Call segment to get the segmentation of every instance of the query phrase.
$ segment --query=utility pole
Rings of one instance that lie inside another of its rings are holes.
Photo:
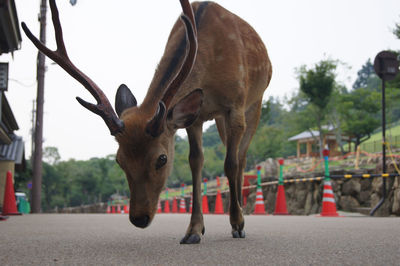
[[[32,114],[31,121],[32,125],[31,130],[31,164],[33,167],[34,161],[34,150],[35,144],[34,146],[35,138],[35,116],[36,112],[35,107],[36,100],[32,100]]]
[[[41,197],[42,175],[42,151],[43,129],[43,116],[44,94],[45,66],[45,55],[38,51],[37,70],[37,90],[36,113],[36,119],[35,132],[33,168],[32,191],[32,213],[39,213],[41,210]],[[40,9],[39,19],[40,25],[40,40],[44,45],[46,42],[46,26],[47,0],[41,0]]]

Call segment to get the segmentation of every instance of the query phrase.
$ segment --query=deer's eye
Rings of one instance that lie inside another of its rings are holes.
[[[157,170],[164,166],[167,162],[167,156],[164,154],[163,154],[159,156],[157,160],[156,166],[156,170]]]

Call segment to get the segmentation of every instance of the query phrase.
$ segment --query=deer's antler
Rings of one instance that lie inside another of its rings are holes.
[[[157,136],[161,134],[163,130],[163,122],[165,118],[166,114],[166,110],[168,110],[171,102],[174,96],[182,84],[186,79],[190,73],[195,62],[197,51],[198,46],[197,39],[197,31],[194,17],[193,10],[188,0],[180,0],[183,12],[183,15],[180,17],[185,26],[186,32],[186,37],[189,41],[188,44],[189,50],[185,56],[184,60],[180,69],[176,75],[169,84],[159,104],[159,106],[152,120],[150,120],[147,127],[147,131],[153,136]]]
[[[198,46],[197,41],[197,31],[193,11],[191,6],[188,0],[180,0],[181,5],[183,10],[183,15],[181,17],[186,29],[186,37],[189,41],[189,50],[185,57],[185,58],[180,70],[171,82],[170,82],[162,99],[165,105],[167,110],[174,95],[190,73],[195,61]]]
[[[33,35],[24,22],[22,22],[22,27],[26,35],[41,52],[50,58],[64,69],[68,73],[85,87],[97,101],[97,105],[92,104],[83,100],[79,97],[76,98],[80,104],[89,110],[101,116],[108,127],[112,136],[122,132],[124,126],[123,121],[119,119],[107,98],[101,89],[88,77],[75,66],[70,60],[67,54],[63,38],[62,29],[59,18],[58,10],[56,5],[55,0],[50,0],[50,5],[52,16],[53,25],[55,30],[55,35],[57,48],[54,52],[48,48]]]

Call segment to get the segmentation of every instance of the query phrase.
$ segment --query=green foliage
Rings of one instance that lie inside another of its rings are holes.
[[[282,130],[276,127],[272,126],[261,126],[257,131],[251,143],[248,151],[247,158],[248,169],[254,168],[256,164],[268,158],[277,158],[282,156],[283,145],[287,140]]]
[[[299,71],[300,90],[303,94],[308,104],[304,110],[302,117],[306,117],[307,126],[311,123],[318,127],[319,135],[318,141],[319,143],[320,156],[322,157],[323,141],[323,125],[327,111],[327,107],[331,99],[332,93],[336,85],[335,78],[335,71],[337,66],[337,62],[330,60],[323,60],[315,65],[314,69],[307,70],[306,66],[302,66]],[[308,127],[309,130],[312,127]]]
[[[394,28],[393,33],[399,40],[400,38],[400,23],[398,23],[395,25],[395,30]]]
[[[44,211],[48,211],[57,207],[76,206],[99,202],[104,202],[108,200],[112,194],[117,193],[122,195],[129,196],[129,187],[125,175],[115,161],[115,156],[108,156],[105,158],[95,158],[85,161],[78,161],[74,160],[64,161],[59,161],[58,150],[54,147],[46,147],[44,151],[51,151],[44,156],[47,162],[43,162],[42,191],[42,207]],[[25,188],[30,176],[31,168],[29,162],[27,172],[20,174],[16,182],[17,188],[27,192]]]
[[[357,73],[357,78],[353,85],[353,89],[363,88],[367,88],[370,87],[371,83],[370,85],[371,77],[374,76],[375,76],[375,72],[373,64],[372,65],[370,57],[367,61]]]
[[[212,147],[217,145],[221,143],[220,137],[217,129],[216,124],[212,124],[203,134],[203,147]]]
[[[189,164],[188,160],[189,152],[189,145],[187,140],[183,139],[176,135],[175,140],[175,152],[174,165],[173,170],[171,175],[167,181],[167,186],[171,187],[178,186],[182,183],[187,184],[191,182],[191,173]]]
[[[341,103],[341,107],[340,111],[344,121],[343,125],[343,129],[345,133],[356,138],[356,148],[362,141],[367,140],[364,138],[369,138],[370,134],[379,126],[380,121],[377,114],[381,108],[380,103],[380,94],[377,92],[371,92],[367,89],[360,88],[355,90],[348,94],[342,95]]]
[[[331,60],[323,60],[316,64],[314,69],[307,70],[305,66],[301,67],[299,75],[300,85],[300,89],[307,97],[309,102],[317,107],[321,110],[324,110],[328,103],[332,92],[334,88],[335,80],[335,75],[336,63]]]

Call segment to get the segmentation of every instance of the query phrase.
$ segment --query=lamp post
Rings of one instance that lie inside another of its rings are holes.
[[[375,57],[374,64],[374,69],[376,73],[382,81],[382,173],[385,174],[387,170],[386,167],[386,116],[385,112],[386,107],[385,100],[385,81],[394,79],[397,75],[399,71],[399,63],[397,57],[397,55],[392,52],[386,51],[382,51]],[[375,207],[371,210],[370,215],[373,216],[376,211],[381,207],[386,198],[386,177],[382,177],[382,198]]]

